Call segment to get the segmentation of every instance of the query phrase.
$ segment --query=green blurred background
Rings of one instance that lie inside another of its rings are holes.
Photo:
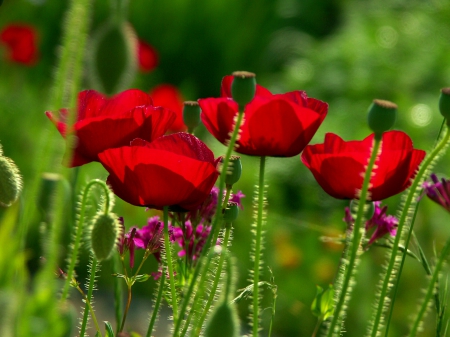
[[[128,17],[138,36],[154,46],[161,62],[150,74],[137,74],[132,86],[147,92],[157,84],[168,83],[178,86],[186,100],[220,95],[220,78],[236,70],[248,70],[256,73],[258,82],[275,93],[305,89],[308,95],[329,103],[329,114],[311,142],[322,142],[325,132],[337,133],[346,140],[363,138],[370,133],[366,125],[366,111],[373,98],[392,100],[400,106],[396,128],[408,132],[416,148],[430,150],[443,123],[437,108],[439,89],[450,85],[450,2],[442,0],[374,0],[370,1],[344,0],[176,0],[170,1],[130,0]],[[345,229],[343,218],[346,201],[335,200],[323,192],[298,157],[291,158],[269,158],[267,175],[269,208],[268,213],[264,278],[269,281],[268,267],[272,270],[279,290],[273,336],[311,336],[316,320],[310,310],[316,284],[325,286],[333,281],[343,246],[323,242],[320,237],[341,235]],[[0,50],[0,139],[5,155],[15,160],[24,177],[25,190],[32,180],[47,136],[56,140],[55,147],[63,149],[64,143],[43,113],[49,108],[50,93],[67,2],[59,0],[5,0],[0,9],[0,29],[12,21],[33,24],[39,33],[39,62],[32,68],[6,62]],[[364,254],[346,325],[347,336],[361,337],[366,329],[376,286],[384,259],[384,250],[374,248]],[[257,159],[243,156],[244,178],[235,186],[246,194],[244,209],[235,225],[232,253],[237,257],[238,289],[248,285],[250,226],[252,219],[251,205],[258,164]],[[419,263],[408,259],[402,279],[390,336],[405,335],[426,281]],[[417,235],[430,259],[435,246],[439,250],[450,235],[449,215],[428,199],[421,203],[416,223]],[[116,213],[124,217],[127,226],[145,224],[150,213],[117,199]],[[30,226],[28,243],[30,272],[36,272],[40,251],[38,217]],[[96,162],[79,169],[77,188],[81,188],[90,178],[106,178],[106,171]],[[150,308],[151,282],[136,286],[134,314],[142,316],[136,306]],[[109,14],[109,2],[98,0],[94,2],[93,32],[105,22]],[[217,156],[223,154],[225,149],[201,127],[196,134],[209,144]],[[99,287],[107,304],[111,281],[109,266],[105,264]],[[449,154],[438,165],[435,172],[449,176]],[[432,336],[434,315],[431,311],[422,336]],[[240,303],[239,310],[245,330],[249,302]],[[84,280],[87,257],[85,252],[78,269],[79,281]],[[400,197],[387,199],[391,215],[398,208]],[[130,327],[142,332],[146,322],[130,321]],[[264,312],[264,337],[267,333],[270,313],[270,308]],[[45,170],[58,171],[59,162],[50,162]],[[264,307],[271,306],[271,293],[264,293]],[[153,261],[146,266],[148,272],[156,270]],[[447,277],[449,270],[447,266],[442,273]],[[90,88],[85,79],[83,89]]]

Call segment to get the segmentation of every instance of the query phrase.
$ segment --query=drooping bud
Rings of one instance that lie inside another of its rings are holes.
[[[389,101],[383,100],[375,99],[369,109],[368,114],[368,123],[369,127],[375,134],[376,138],[380,139],[383,132],[387,131],[394,125],[396,118],[397,109],[397,105]]]
[[[0,206],[8,207],[17,200],[19,196],[22,189],[22,178],[16,165],[13,160],[9,158],[2,155],[2,150],[0,146]]]
[[[447,125],[449,125],[450,115],[450,87],[445,88],[441,89],[441,93],[439,101],[439,109],[441,114],[447,121]]]
[[[95,34],[91,44],[89,59],[89,64],[90,70],[88,74],[92,87],[97,90],[109,94],[113,94],[126,89],[130,86],[135,76],[137,68],[137,39],[132,28],[128,23],[124,22],[112,21],[100,27],[100,28]]]
[[[93,220],[93,224],[91,229],[90,238],[91,248],[97,260],[105,260],[109,258],[114,250],[118,240],[121,230],[121,226],[116,215],[112,213],[105,214],[103,213],[98,213]]]
[[[230,187],[237,182],[238,182],[241,176],[242,172],[242,168],[241,157],[232,155],[229,160],[228,164],[227,173],[225,177],[225,182],[228,187]],[[223,163],[224,158],[222,156],[219,162]]]
[[[192,134],[193,130],[200,124],[200,116],[201,110],[199,105],[198,102],[194,101],[185,101],[183,107],[183,119],[184,123],[188,128],[188,132]]]
[[[238,103],[240,111],[243,111],[246,105],[254,98],[256,91],[256,83],[255,74],[250,72],[244,71],[237,71],[232,73],[234,78],[231,87],[231,91],[233,100]]]

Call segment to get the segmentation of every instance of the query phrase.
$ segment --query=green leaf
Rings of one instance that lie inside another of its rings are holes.
[[[135,277],[135,281],[138,282],[144,282],[148,280],[150,276],[149,274],[143,274],[141,275],[136,275]]]
[[[323,320],[325,320],[329,317],[333,316],[334,310],[335,305],[334,298],[335,291],[333,285],[331,285],[325,290],[318,285],[317,288],[316,296],[311,306],[312,313],[317,317]]]
[[[113,337],[115,336],[114,333],[113,329],[111,325],[108,321],[103,322],[105,323],[105,328],[107,335],[107,337]]]

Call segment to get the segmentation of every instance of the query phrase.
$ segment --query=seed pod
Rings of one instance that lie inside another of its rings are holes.
[[[108,259],[111,255],[118,241],[118,239],[121,229],[118,218],[115,214],[111,213],[106,214],[102,213],[98,213],[93,220],[93,224],[91,228],[90,239],[91,244],[91,248],[97,260],[99,261]]]
[[[382,133],[389,130],[394,124],[396,119],[397,111],[397,105],[389,101],[375,99],[369,109],[368,116],[368,122],[370,129],[374,132],[376,137],[381,137]]]
[[[17,200],[19,196],[22,189],[22,178],[16,165],[10,158],[2,156],[2,151],[0,147],[0,205],[5,207],[9,206]]]
[[[244,71],[237,71],[232,73],[234,78],[231,87],[231,91],[233,100],[238,103],[240,110],[244,109],[246,104],[247,104],[254,98],[256,91],[256,83],[255,74],[250,72]]]

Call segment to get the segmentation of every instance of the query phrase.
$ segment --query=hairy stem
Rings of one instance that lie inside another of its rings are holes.
[[[264,183],[265,165],[265,159],[266,159],[263,155],[260,159],[259,184],[258,189],[258,202],[257,217],[255,239],[254,265],[253,276],[253,309],[252,313],[253,317],[253,337],[257,337],[259,329],[259,311],[260,299],[259,290],[260,262],[260,258],[262,247],[262,228],[263,224],[265,187]]]
[[[367,199],[370,181],[375,162],[376,161],[381,144],[381,139],[374,138],[374,143],[371,155],[364,177],[357,214],[352,232],[353,236],[349,247],[349,260],[347,266],[347,268],[343,269],[344,275],[342,284],[332,320],[330,324],[327,336],[332,337],[336,330],[339,331],[341,323],[345,315],[345,307],[351,295],[351,289],[350,285],[352,280],[357,262],[357,258],[359,254],[361,242],[363,235],[363,224],[365,208],[365,202]]]
[[[168,227],[168,206],[164,206],[164,235],[165,249],[167,260],[167,264],[169,275],[172,300],[173,317],[175,325],[178,319],[177,296],[176,292],[173,265],[170,243]],[[164,271],[162,277],[165,277]]]
[[[396,268],[395,267],[398,256],[399,245],[403,232],[403,228],[407,221],[413,203],[416,203],[417,192],[421,187],[420,185],[426,172],[428,171],[429,167],[434,161],[437,156],[445,147],[450,137],[450,134],[447,128],[442,139],[433,150],[425,159],[412,183],[407,195],[399,221],[395,238],[392,246],[392,250],[388,264],[384,276],[383,282],[377,298],[378,300],[375,306],[376,312],[371,326],[369,332],[370,336],[374,337],[378,335],[383,314],[385,310],[385,302],[387,298],[390,287],[393,281],[391,277],[395,277]],[[397,274],[397,278],[401,277],[400,269]],[[413,226],[410,226],[410,231],[413,231]],[[403,246],[407,249],[407,243]]]

